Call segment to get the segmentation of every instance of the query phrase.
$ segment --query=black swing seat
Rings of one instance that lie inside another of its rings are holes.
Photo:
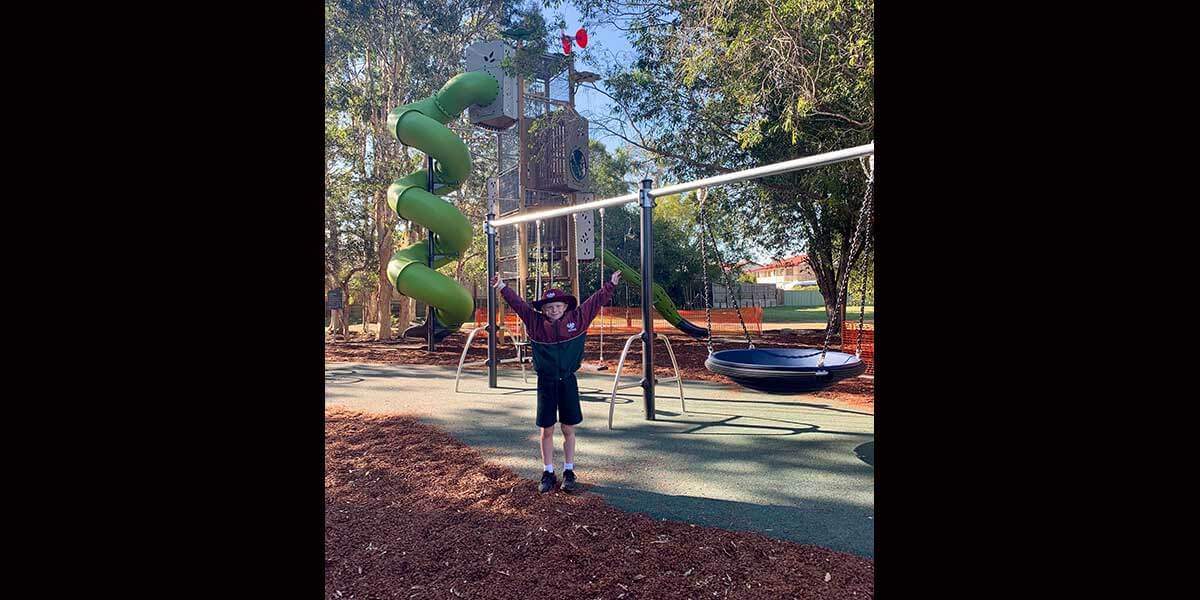
[[[403,338],[414,338],[427,339],[427,330],[424,322],[410,324],[404,331],[401,336]],[[439,342],[453,333],[458,329],[450,329],[444,326],[440,320],[434,315],[434,339]]]
[[[783,394],[816,391],[828,388],[841,380],[863,374],[866,370],[866,364],[853,354],[833,351],[826,351],[824,366],[817,368],[821,353],[819,349],[803,348],[787,348],[761,349],[757,348],[723,350],[711,354],[705,362],[706,369],[725,376],[744,387],[769,393]]]

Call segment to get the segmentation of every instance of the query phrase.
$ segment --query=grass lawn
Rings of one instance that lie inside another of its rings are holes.
[[[812,307],[784,306],[763,308],[763,323],[826,323],[826,313],[825,308],[820,306]],[[856,322],[859,317],[860,306],[850,306],[847,311],[847,320]],[[873,323],[873,306],[867,306],[865,312],[865,321]]]

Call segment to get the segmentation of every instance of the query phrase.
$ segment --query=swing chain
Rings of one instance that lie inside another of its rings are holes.
[[[865,325],[865,310],[870,260],[870,240],[868,236],[864,241],[862,276],[862,286],[860,298],[860,315],[855,347],[855,358],[861,358],[863,333]],[[873,154],[869,160],[859,157],[860,164],[869,181],[873,180]],[[873,213],[868,216],[867,226],[869,232],[873,221]]]
[[[740,307],[737,296],[733,293],[732,286],[729,276],[721,257],[719,251],[715,238],[712,233],[711,225],[709,225],[702,209],[698,216],[702,223],[702,237],[706,229],[712,246],[713,244],[715,257],[723,277],[728,297],[733,303],[741,325],[742,329],[747,341],[749,349],[755,349],[755,346],[746,326]],[[710,322],[709,338],[712,334]]]
[[[856,358],[861,358],[862,342],[865,318],[865,311],[867,287],[867,282],[869,274],[869,266],[870,256],[868,250],[870,242],[864,241],[862,276],[863,281],[861,291],[860,315],[855,347],[855,354]],[[868,228],[871,222],[868,221]]]
[[[848,257],[853,257],[858,250],[861,236],[864,229],[863,225],[867,218],[872,213],[873,195],[873,162],[870,169],[867,169],[866,164],[860,159],[867,176],[866,189],[863,202]],[[848,293],[849,273],[852,269],[853,264],[847,264],[841,275],[836,291],[835,312],[833,316],[835,322],[844,327],[844,323],[841,323],[841,315],[844,298]],[[826,334],[817,368],[823,368],[827,352],[830,344],[833,327],[827,325]]]
[[[700,203],[698,216],[701,226],[701,233],[700,237],[702,254],[702,280],[706,318],[707,332],[705,343],[710,357],[714,352],[714,348],[712,340],[712,332],[711,303],[709,285],[707,274],[707,264],[706,241],[704,233],[704,224],[706,220],[704,217],[705,205],[707,198],[707,188],[701,188],[698,193],[700,196]]]
[[[735,307],[735,310],[748,345],[749,349],[754,350],[755,346],[749,333],[740,308],[740,303],[738,299],[740,295],[740,285],[738,294],[733,294],[729,273],[723,261],[719,261],[719,267],[723,273],[727,292]],[[716,242],[712,235],[710,229],[710,240],[716,249]]]

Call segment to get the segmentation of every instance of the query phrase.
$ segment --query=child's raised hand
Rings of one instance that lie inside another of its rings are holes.
[[[612,282],[614,286],[618,284],[621,276],[621,272],[619,271],[614,271],[611,278],[611,282]]]
[[[505,288],[506,284],[498,273],[494,278],[493,283],[493,287],[499,290]]]

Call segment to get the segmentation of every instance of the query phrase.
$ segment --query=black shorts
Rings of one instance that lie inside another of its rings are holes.
[[[538,427],[550,427],[560,421],[566,425],[577,425],[583,421],[576,377],[572,374],[560,380],[553,376],[544,376],[539,373],[538,378],[536,423]]]

